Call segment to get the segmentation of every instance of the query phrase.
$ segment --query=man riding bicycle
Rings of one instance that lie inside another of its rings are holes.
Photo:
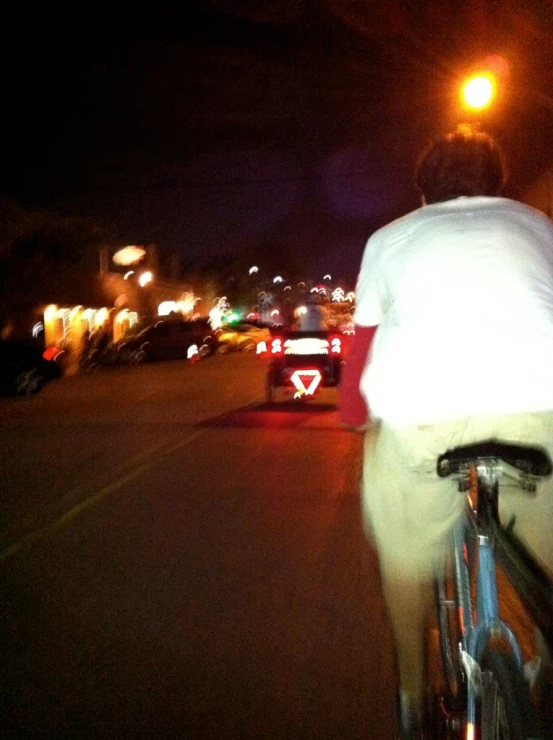
[[[367,242],[358,278],[355,315],[356,333],[341,381],[341,420],[348,426],[367,431],[365,438],[362,501],[365,529],[378,548],[383,587],[395,640],[399,677],[400,723],[404,738],[421,738],[424,693],[423,636],[426,608],[432,603],[431,586],[455,522],[462,513],[463,498],[451,483],[436,476],[436,458],[447,449],[492,438],[541,446],[553,454],[553,224],[543,214],[519,202],[499,196],[506,179],[503,154],[490,136],[465,126],[435,142],[423,153],[415,177],[423,199],[422,207],[375,232]],[[516,516],[515,532],[553,574],[553,483],[545,481],[534,498],[506,489],[500,500],[500,513],[507,521]]]

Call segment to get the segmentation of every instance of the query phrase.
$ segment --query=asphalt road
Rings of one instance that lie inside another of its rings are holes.
[[[177,738],[215,740],[390,740],[393,736],[394,682],[391,640],[379,587],[377,561],[361,532],[358,493],[362,438],[339,427],[335,409],[336,391],[328,390],[311,404],[284,411],[267,408],[263,396],[264,367],[254,356],[213,357],[193,365],[177,362],[110,370],[63,379],[46,387],[35,399],[0,399],[1,522],[0,539],[0,738]]]

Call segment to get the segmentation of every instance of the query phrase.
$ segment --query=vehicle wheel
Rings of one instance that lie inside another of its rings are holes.
[[[29,397],[34,395],[40,391],[44,384],[45,380],[43,376],[38,372],[36,368],[20,373],[16,379],[15,384],[17,395],[23,395]]]
[[[481,663],[483,687],[481,713],[481,740],[523,740],[534,735],[534,728],[530,727],[534,715],[528,687],[512,656],[492,649],[485,654]]]

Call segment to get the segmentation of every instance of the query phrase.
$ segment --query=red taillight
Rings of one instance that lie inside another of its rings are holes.
[[[270,355],[274,357],[283,355],[284,351],[284,340],[280,337],[273,337],[271,341],[270,350]]]
[[[342,355],[342,338],[338,335],[331,335],[329,338],[329,353],[332,355]]]
[[[54,361],[64,351],[54,346],[49,346],[51,347],[46,348],[42,355],[44,359],[50,361]]]

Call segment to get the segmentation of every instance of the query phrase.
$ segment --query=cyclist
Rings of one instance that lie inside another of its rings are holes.
[[[523,204],[499,195],[506,181],[503,153],[491,136],[465,126],[433,142],[419,160],[415,178],[423,200],[422,207],[376,231],[367,242],[358,278],[355,315],[356,333],[341,383],[341,422],[366,433],[363,466],[362,505],[365,528],[377,547],[384,591],[395,641],[399,678],[399,716],[403,737],[422,737],[424,691],[423,642],[425,610],[432,601],[430,589],[453,526],[462,511],[463,500],[450,481],[439,479],[435,471],[437,456],[448,448],[492,438],[544,446],[553,454],[553,224],[543,214]],[[516,516],[515,532],[534,552],[548,570],[553,573],[553,486],[544,482],[533,499],[506,489],[499,498],[502,516]]]

